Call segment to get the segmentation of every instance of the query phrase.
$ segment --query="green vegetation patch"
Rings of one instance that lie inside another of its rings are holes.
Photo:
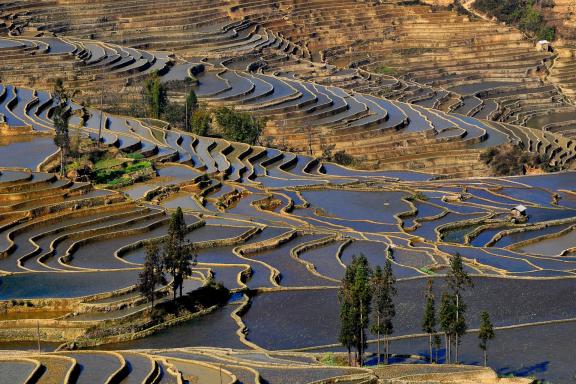
[[[227,107],[221,107],[214,112],[215,118],[221,131],[223,137],[228,140],[246,143],[252,145],[256,144],[264,127],[264,121],[246,112],[239,112]]]
[[[118,167],[125,163],[125,160],[124,160],[120,158],[104,158],[95,162],[94,165],[93,169],[97,171],[100,170],[104,170],[116,167]]]
[[[388,66],[382,65],[378,65],[374,70],[375,73],[387,75],[393,75],[397,74],[397,71],[393,68]]]
[[[140,160],[144,158],[144,155],[142,153],[134,152],[136,153],[132,153],[124,155],[124,157],[137,160]]]
[[[508,144],[488,149],[480,155],[480,160],[490,166],[495,176],[506,176],[524,174],[527,168],[535,168],[543,170],[545,172],[555,172],[560,170],[559,166],[550,163],[550,160],[547,156],[524,151],[519,147]]]
[[[420,271],[426,274],[431,275],[435,275],[435,272],[425,267],[423,267],[419,268]]]
[[[153,164],[149,161],[136,161],[130,164],[126,165],[126,161],[121,159],[107,159],[105,160],[101,160],[100,168],[95,169],[93,175],[93,179],[95,183],[118,187],[128,185],[130,185],[135,179],[129,175],[139,172],[146,173],[146,171],[153,172]],[[103,164],[108,165],[108,167],[104,168]]]
[[[539,9],[549,6],[545,0],[537,5],[536,0],[476,0],[474,6],[482,12],[503,22],[516,26],[523,31],[539,39],[545,39],[551,41],[555,39],[555,29],[546,25],[545,21]]]

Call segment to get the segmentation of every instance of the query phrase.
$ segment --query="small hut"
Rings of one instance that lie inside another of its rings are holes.
[[[541,40],[537,42],[536,47],[538,51],[545,52],[550,52],[552,51],[552,47],[551,43],[547,40]]]
[[[527,220],[527,208],[523,205],[518,205],[511,209],[511,218],[513,222],[523,222]]]

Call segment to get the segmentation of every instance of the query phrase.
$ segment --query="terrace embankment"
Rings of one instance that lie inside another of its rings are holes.
[[[336,382],[349,384],[356,383],[376,384],[380,382],[411,383],[433,379],[435,383],[468,383],[472,381],[486,384],[499,383],[529,383],[529,379],[497,378],[496,373],[488,368],[465,366],[440,365],[434,366],[418,365],[397,365],[393,367],[381,367],[377,369],[324,365],[318,361],[318,356],[310,353],[249,351],[243,350],[206,348],[150,350],[135,352],[124,351],[116,352],[81,351],[26,355],[15,353],[2,357],[0,367],[3,377],[21,381],[48,383],[73,380],[80,383],[97,382],[178,382],[219,382],[229,384],[240,382],[247,384],[257,384],[264,380],[269,384],[304,383],[328,384]]]

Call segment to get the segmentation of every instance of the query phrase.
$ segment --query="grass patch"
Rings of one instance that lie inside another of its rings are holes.
[[[322,364],[330,366],[334,366],[337,365],[335,358],[333,353],[326,353],[321,356],[320,361]]]
[[[343,356],[338,356],[334,355],[334,353],[329,352],[321,355],[320,359],[319,357],[319,362],[324,365],[329,366],[343,366],[348,364],[347,359]]]
[[[142,153],[137,152],[133,153],[125,154],[124,157],[136,160],[140,160],[144,158],[144,155]]]
[[[374,70],[375,73],[387,75],[393,75],[397,74],[397,71],[393,68],[388,66],[382,65],[378,65]]]
[[[117,165],[111,165],[117,168],[95,169],[94,180],[97,184],[106,184],[110,186],[119,186],[128,185],[132,182],[132,178],[128,175],[138,172],[148,170],[153,171],[153,164],[149,161],[139,161],[128,165],[125,167],[117,167]],[[114,162],[107,162],[107,164],[117,164]],[[120,165],[123,165],[124,162],[121,161]]]
[[[434,274],[436,273],[431,270],[425,267],[422,267],[418,269],[420,270],[420,271],[428,275],[436,275]]]
[[[121,165],[126,161],[121,159],[115,158],[105,158],[99,160],[94,163],[94,170],[102,170],[120,166]]]
[[[132,179],[129,177],[125,176],[121,176],[108,182],[107,184],[110,186],[117,186],[115,187],[122,186],[126,186],[131,184],[132,183]]]
[[[138,161],[140,162],[136,162],[129,165],[125,168],[125,173],[131,173],[148,168],[152,168],[152,163],[149,161]]]

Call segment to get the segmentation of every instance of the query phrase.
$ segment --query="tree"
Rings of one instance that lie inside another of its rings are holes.
[[[357,359],[358,365],[363,366],[363,358],[364,352],[367,346],[366,339],[366,332],[369,322],[371,295],[372,293],[370,287],[371,270],[366,259],[362,254],[357,259],[354,278],[354,283],[352,288],[352,292],[354,300],[354,304],[358,312],[358,320],[355,335],[356,349],[358,353]]]
[[[429,358],[431,364],[433,360],[432,350],[433,338],[436,332],[436,322],[435,303],[435,299],[433,291],[433,280],[429,278],[427,290],[425,295],[426,301],[424,314],[422,326],[422,331],[429,335]]]
[[[438,352],[441,346],[441,338],[439,334],[437,333],[436,332],[433,336],[433,342],[435,353],[435,358],[434,360],[437,364],[438,360]]]
[[[54,143],[60,148],[60,169],[61,175],[65,175],[65,169],[66,157],[70,147],[69,126],[69,122],[71,115],[70,109],[68,105],[69,99],[71,96],[69,92],[64,86],[64,82],[60,77],[55,80],[53,91],[53,97],[56,104],[52,116],[53,123],[55,131]]]
[[[158,244],[153,242],[148,244],[146,247],[146,254],[143,271],[139,275],[138,289],[143,296],[149,301],[151,302],[151,308],[154,308],[154,301],[156,294],[155,290],[157,285],[161,284],[164,280],[163,267],[162,261],[160,257]]]
[[[385,337],[385,360],[387,364],[389,359],[390,342],[389,338],[392,334],[394,330],[393,323],[392,321],[396,314],[393,298],[397,293],[395,286],[396,280],[393,273],[391,260],[387,257],[385,263],[383,270],[384,290],[383,298],[384,296],[383,309],[383,329],[382,331]]]
[[[464,269],[462,258],[460,254],[457,251],[450,259],[450,268],[446,278],[447,284],[451,292],[451,295],[455,302],[455,317],[453,320],[452,328],[455,339],[455,355],[456,363],[458,363],[459,357],[459,349],[460,337],[464,335],[467,327],[464,314],[466,307],[462,300],[461,294],[466,289],[473,286],[472,280]]]
[[[348,355],[348,364],[351,365],[351,350],[354,345],[354,327],[353,320],[354,322],[353,310],[350,298],[348,297],[349,293],[348,292],[349,288],[343,279],[338,298],[340,305],[340,327],[338,341],[347,349]]]
[[[163,113],[163,118],[171,124],[171,126],[176,126],[181,127],[185,129],[185,125],[183,123],[186,119],[185,109],[184,105],[179,104],[174,102],[168,102]]]
[[[245,112],[238,112],[233,109],[226,107],[221,107],[216,110],[215,113],[216,120],[224,138],[228,140],[246,143],[252,145],[256,144],[264,127],[264,121],[258,118],[254,117],[250,114]]]
[[[339,340],[342,345],[347,348],[348,354],[348,362],[351,366],[351,349],[355,346],[354,342],[355,336],[356,314],[357,312],[354,306],[354,301],[352,289],[354,283],[356,262],[356,258],[354,257],[351,264],[347,266],[344,274],[338,294],[338,298],[340,305],[340,323]]]
[[[185,117],[186,121],[184,126],[186,131],[190,131],[191,127],[190,126],[190,118],[191,116],[197,108],[198,106],[198,100],[194,90],[192,89],[191,88],[185,100]]]
[[[382,270],[380,266],[377,266],[371,280],[372,292],[372,316],[370,330],[373,333],[377,334],[377,364],[380,364],[381,353],[380,350],[380,335],[384,330],[383,317],[384,319],[384,310],[386,299],[385,297],[386,293],[386,286]]]
[[[495,338],[495,333],[489,315],[488,311],[483,311],[481,315],[481,321],[479,333],[478,338],[480,339],[479,348],[483,351],[484,357],[484,366],[487,366],[487,357],[488,341]]]
[[[90,117],[89,109],[89,105],[86,101],[82,101],[79,109],[74,112],[80,119],[81,123],[77,125],[73,135],[70,139],[70,143],[69,154],[76,157],[80,155],[81,149],[82,138],[81,129],[85,124]]]
[[[159,75],[155,73],[151,75],[146,79],[144,88],[145,94],[145,99],[147,107],[149,117],[159,119],[163,114],[168,104],[167,93],[165,86],[161,82]]]
[[[372,294],[370,285],[371,275],[371,270],[365,257],[361,255],[359,256],[354,256],[352,262],[348,265],[339,291],[340,313],[340,318],[341,322],[339,336],[339,340],[343,346],[347,348],[350,362],[350,351],[353,346],[356,350],[357,354],[357,364],[362,365],[363,361],[363,354],[366,347],[366,331],[369,321],[371,294]]]
[[[195,134],[200,136],[204,136],[208,135],[210,129],[211,115],[209,111],[205,108],[198,108],[192,112],[190,119],[190,131]]]
[[[167,101],[164,110],[162,114],[164,119],[170,123],[170,125],[178,127],[185,130],[186,132],[190,132],[190,121],[194,112],[198,107],[198,99],[193,89],[191,89],[184,100],[184,103],[180,102],[171,102]]]
[[[164,244],[163,257],[163,262],[167,271],[173,278],[173,296],[175,300],[178,289],[181,298],[184,279],[188,277],[192,274],[192,267],[196,261],[196,256],[194,252],[193,247],[185,238],[187,230],[182,210],[179,206],[172,215],[170,219],[168,231]]]
[[[453,334],[453,326],[455,322],[455,306],[453,297],[449,293],[443,292],[441,299],[441,304],[439,316],[439,323],[441,331],[444,333],[445,339],[446,351],[446,355],[445,362],[449,363],[451,360],[451,338]]]
[[[307,139],[308,155],[313,157],[312,141],[313,143],[314,127],[310,124],[308,123],[302,127],[306,134]]]

